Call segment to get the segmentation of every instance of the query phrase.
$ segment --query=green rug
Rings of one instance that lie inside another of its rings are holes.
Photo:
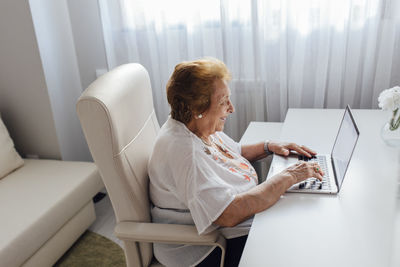
[[[108,267],[110,266],[115,267],[125,267],[126,265],[123,249],[117,244],[103,236],[90,231],[86,231],[75,243],[57,262],[54,266],[59,267],[103,267],[101,266]]]

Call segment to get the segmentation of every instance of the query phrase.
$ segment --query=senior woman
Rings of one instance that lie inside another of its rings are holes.
[[[230,79],[230,73],[223,62],[211,57],[199,60],[179,63],[176,67],[167,85],[167,98],[171,108],[171,115],[160,130],[149,162],[150,196],[153,206],[151,213],[153,222],[185,224],[194,224],[200,235],[218,229],[227,239],[227,248],[225,266],[237,266],[251,225],[253,215],[274,205],[290,186],[310,177],[321,179],[323,174],[318,165],[314,163],[301,162],[288,168],[259,185],[255,170],[249,162],[266,157],[270,152],[286,156],[292,151],[311,157],[317,153],[308,148],[292,143],[262,142],[251,145],[240,145],[222,132],[227,118],[235,110],[230,98],[230,91],[227,83]],[[154,244],[154,253],[157,259],[166,266],[218,266],[220,259],[220,249],[215,247],[161,244]]]

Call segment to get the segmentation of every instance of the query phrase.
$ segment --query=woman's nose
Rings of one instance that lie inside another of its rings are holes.
[[[228,111],[229,113],[233,113],[235,110],[234,106],[230,100],[229,102],[229,107]]]

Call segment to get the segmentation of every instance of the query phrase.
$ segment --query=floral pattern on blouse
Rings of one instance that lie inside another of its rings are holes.
[[[258,178],[256,173],[253,167],[248,164],[250,163],[245,162],[244,158],[235,156],[235,155],[223,142],[218,136],[211,136],[212,142],[212,146],[207,146],[204,144],[203,148],[204,152],[231,172],[237,174],[241,175],[244,179],[250,182],[253,178],[258,184]]]

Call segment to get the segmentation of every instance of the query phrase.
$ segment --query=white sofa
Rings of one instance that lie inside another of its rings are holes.
[[[52,266],[90,225],[95,219],[92,197],[104,187],[102,180],[94,164],[87,162],[72,162],[52,160],[32,159],[24,159],[24,165],[9,174],[0,180],[0,267],[25,266]]]

